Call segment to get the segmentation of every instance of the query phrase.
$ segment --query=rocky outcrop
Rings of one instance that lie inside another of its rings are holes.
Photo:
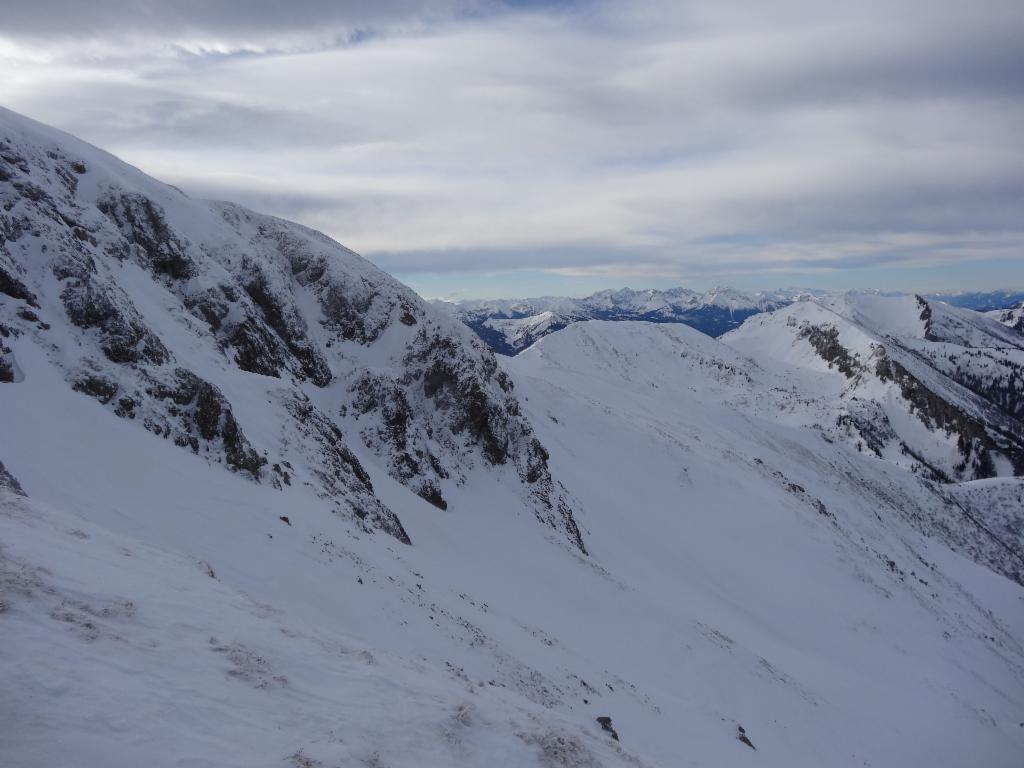
[[[123,240],[115,244],[120,258],[132,258],[156,274],[165,277],[169,282],[186,280],[198,274],[198,268],[187,252],[186,247],[171,230],[167,223],[162,207],[142,194],[109,189],[97,200],[96,207],[111,220],[122,234]]]
[[[57,324],[70,343],[47,347],[52,363],[61,366],[71,390],[94,399],[108,411],[214,463],[281,489],[308,487],[364,530],[381,530],[408,544],[409,538],[397,516],[378,500],[350,441],[359,439],[391,476],[438,509],[450,508],[451,496],[480,470],[494,482],[513,483],[534,515],[581,551],[586,551],[569,502],[548,469],[546,456],[494,356],[459,323],[429,307],[416,294],[323,234],[231,204],[197,201],[69,138],[66,142],[9,117],[0,151],[0,316],[35,336],[44,325]],[[250,403],[264,401],[280,437],[276,444],[263,430],[248,429],[231,398],[245,392],[250,428],[259,417]],[[14,377],[6,347],[0,351],[0,380]],[[259,445],[246,436],[255,432],[263,434]]]
[[[84,330],[94,330],[98,335],[99,346],[110,361],[117,363],[133,363],[146,362],[159,366],[170,359],[169,352],[157,336],[148,329],[139,313],[123,290],[99,278],[93,257],[73,252],[54,266],[53,273],[62,284],[60,297],[70,322]]]
[[[957,438],[957,446],[963,461],[956,468],[959,473],[968,472],[970,477],[985,478],[996,475],[991,452],[998,450],[1008,454],[1018,472],[1024,471],[1024,455],[1014,446],[997,446],[983,423],[933,391],[897,361],[892,359],[880,349],[876,363],[875,373],[882,382],[893,381],[899,388],[900,394],[910,405],[911,410],[929,429],[941,429]]]
[[[27,495],[16,478],[6,469],[2,462],[0,462],[0,489],[5,489],[17,495],[23,496]]]
[[[823,326],[806,323],[801,326],[799,334],[801,338],[806,339],[820,357],[828,363],[830,368],[834,366],[846,377],[851,379],[864,370],[863,364],[843,346],[839,342],[839,332],[835,326]]]
[[[371,478],[346,443],[340,428],[308,399],[296,394],[285,395],[284,405],[293,420],[287,429],[295,434],[284,439],[300,455],[318,482],[321,496],[341,506],[338,510],[356,521],[364,531],[382,530],[407,545],[412,543],[399,518],[375,496]],[[276,465],[274,480],[290,483],[289,474]],[[287,469],[293,466],[290,461],[285,461]]]

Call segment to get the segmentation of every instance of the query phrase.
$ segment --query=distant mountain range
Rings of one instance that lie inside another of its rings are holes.
[[[1000,290],[988,292],[962,292],[925,294],[928,299],[944,302],[954,306],[982,312],[1014,308],[1024,304],[1024,291],[1010,291]]]
[[[663,290],[633,290],[628,288],[600,291],[584,298],[555,296],[521,299],[488,299],[453,302],[434,300],[433,305],[453,315],[474,331],[493,351],[506,356],[517,355],[543,337],[574,323],[587,320],[636,321],[684,324],[716,338],[740,326],[747,318],[760,313],[773,311],[800,299],[838,296],[839,292],[798,288],[749,293],[726,287],[716,287],[704,293],[680,287]],[[977,311],[1006,310],[1024,303],[1024,292],[994,291],[925,295],[930,299]],[[892,292],[865,292],[870,294],[898,296],[907,294]]]
[[[685,324],[715,338],[737,327],[751,315],[780,308],[803,296],[821,293],[795,289],[766,292],[746,293],[727,287],[720,287],[701,293],[680,287],[664,290],[633,290],[628,288],[601,291],[583,298],[551,297],[465,301],[456,303],[435,300],[435,306],[448,311],[476,332],[495,352],[510,356],[516,355],[543,337],[576,322],[587,320],[636,321]]]

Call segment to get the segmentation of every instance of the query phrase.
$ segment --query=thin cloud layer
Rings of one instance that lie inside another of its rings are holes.
[[[1017,2],[867,2],[836,9],[810,2],[624,3],[375,2],[371,3],[269,3],[100,3],[90,6],[49,0],[20,7],[0,28],[0,86],[4,104],[82,136],[194,194],[233,199],[316,226],[415,283],[416,274],[540,270],[619,283],[660,278],[701,282],[745,275],[822,274],[1005,261],[1008,279],[1018,281],[1024,234],[1024,13]]]

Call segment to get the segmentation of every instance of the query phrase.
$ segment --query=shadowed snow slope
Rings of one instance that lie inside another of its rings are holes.
[[[2,111],[0,118],[0,352],[11,374],[0,385],[0,755],[11,766],[536,766],[544,768],[758,764],[764,766],[1017,766],[1024,749],[1024,593],[975,522],[1013,527],[1013,516],[988,513],[1021,497],[1012,476],[945,486],[836,437],[828,422],[847,387],[825,363],[772,369],[686,326],[627,322],[573,324],[501,364],[465,329],[347,250],[309,230],[225,204],[191,200],[71,138]]]

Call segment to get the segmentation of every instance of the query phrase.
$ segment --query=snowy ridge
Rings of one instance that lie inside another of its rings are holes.
[[[684,324],[716,337],[740,326],[748,316],[781,308],[795,301],[820,299],[827,301],[836,297],[836,293],[822,290],[792,289],[747,293],[723,286],[701,293],[684,288],[636,290],[629,289],[605,290],[581,299],[549,296],[530,299],[504,299],[449,301],[433,300],[434,306],[455,316],[475,331],[480,338],[499,354],[514,356],[547,334],[555,332],[572,323],[593,319],[606,320],[641,320],[651,322]],[[1021,293],[997,292],[929,295],[927,299],[979,311],[994,307],[1012,307],[1020,303]],[[914,299],[912,295],[881,291],[857,291],[861,297]],[[1019,314],[1007,316],[1009,326]]]
[[[517,354],[545,336],[573,323],[588,320],[641,320],[650,322],[686,324],[715,337],[737,326],[749,316],[783,306],[808,292],[795,290],[748,294],[730,288],[718,287],[701,294],[684,288],[636,290],[626,289],[601,291],[581,299],[565,297],[544,297],[532,299],[490,300],[474,300],[455,303],[434,300],[434,305],[452,314],[471,328],[497,353],[509,356]]]
[[[778,373],[798,379],[807,390],[829,393],[839,410],[825,417],[832,437],[853,439],[858,448],[938,480],[965,479],[1024,474],[1024,348],[1004,327],[980,314],[911,296],[884,297],[868,294],[853,293],[834,299],[796,303],[790,308],[751,319],[741,328],[723,337],[725,343]]]

